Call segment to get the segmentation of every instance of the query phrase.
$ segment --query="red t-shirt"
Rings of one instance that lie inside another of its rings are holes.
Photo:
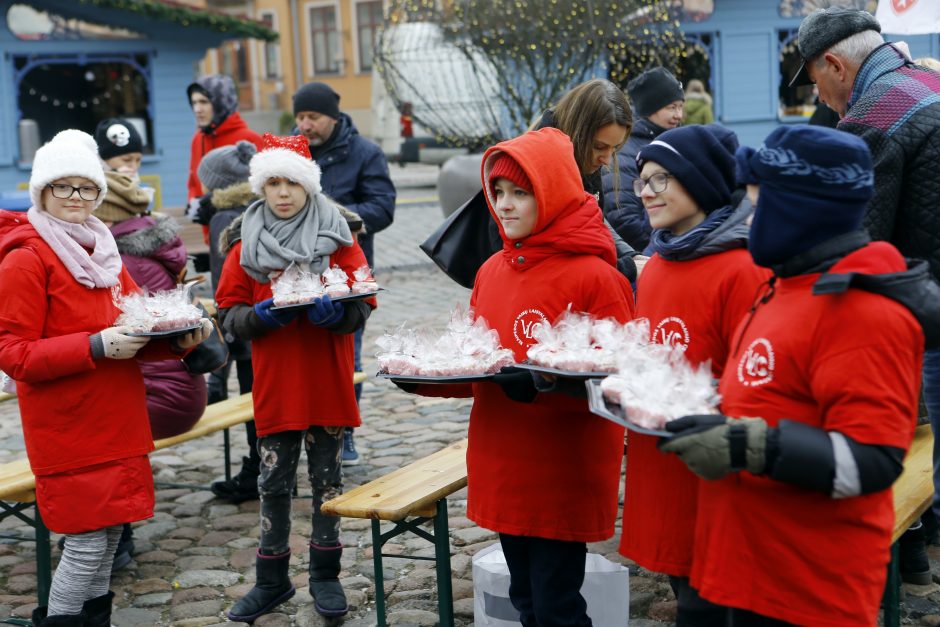
[[[311,425],[358,427],[361,423],[352,380],[354,372],[353,334],[337,334],[309,322],[304,311],[295,320],[252,341],[253,389],[254,418],[259,436],[291,430],[304,430]],[[250,305],[272,297],[270,283],[262,284],[250,277],[240,265],[240,241],[227,255],[216,294],[219,309],[240,305]],[[341,248],[330,257],[329,266],[338,265],[351,277],[354,271],[366,263],[365,257],[357,242]],[[375,299],[366,300],[375,308]]]
[[[837,431],[861,443],[908,449],[915,429],[924,339],[920,326],[905,307],[885,297],[856,289],[838,295],[812,296],[811,288],[818,274],[779,280],[773,297],[738,327],[720,384],[723,414],[736,417],[760,416],[773,427],[782,419],[799,421],[829,431]],[[701,482],[692,582],[705,599],[804,626],[874,625],[884,588],[894,516],[891,490],[842,499],[740,471],[721,480]],[[860,265],[882,265],[881,272],[901,271],[906,264],[892,246],[880,241],[847,256],[831,272],[853,271]]]
[[[760,285],[769,278],[770,272],[755,266],[746,249],[736,249],[687,261],[668,261],[655,254],[646,265],[638,281],[637,316],[649,318],[653,342],[683,346],[688,360],[695,365],[711,360],[711,370],[716,379],[720,378],[729,349],[732,332],[753,302]],[[657,447],[658,438],[637,433],[629,433],[623,521],[619,551],[645,568],[675,576],[689,576],[692,564],[692,549],[699,480],[676,455],[661,453]]]

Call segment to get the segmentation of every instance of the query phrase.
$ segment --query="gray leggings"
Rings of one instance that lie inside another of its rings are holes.
[[[48,616],[71,615],[80,614],[85,601],[108,593],[113,559],[122,531],[122,525],[117,525],[81,534],[66,535],[64,547],[61,559],[53,577],[49,596],[48,609]]]

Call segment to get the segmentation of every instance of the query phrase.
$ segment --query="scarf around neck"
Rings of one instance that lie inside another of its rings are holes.
[[[114,237],[101,220],[91,214],[82,224],[71,223],[54,217],[46,211],[33,206],[27,212],[29,221],[39,235],[49,246],[78,283],[88,288],[97,288],[110,287],[118,284],[122,263]]]
[[[707,237],[723,225],[735,212],[735,208],[732,204],[712,212],[699,224],[680,236],[676,236],[670,231],[663,229],[656,229],[652,232],[650,245],[651,249],[665,259],[675,261],[688,260],[696,257],[696,253]],[[727,246],[730,248],[745,246],[747,228],[743,227],[744,237],[741,243]],[[717,249],[710,252],[719,252]]]
[[[301,264],[305,270],[320,274],[328,268],[330,255],[342,246],[352,246],[353,240],[348,225],[332,201],[321,193],[308,197],[307,203],[296,215],[286,219],[277,218],[263,198],[246,208],[241,227],[242,247],[239,262],[249,276],[263,284],[270,282],[272,273],[283,271],[292,263]]]

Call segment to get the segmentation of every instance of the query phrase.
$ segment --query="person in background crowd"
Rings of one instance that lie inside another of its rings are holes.
[[[326,294],[305,310],[275,308],[271,282],[293,263],[317,275],[336,264],[349,276],[367,262],[341,211],[320,189],[320,168],[311,160],[307,142],[301,137],[277,138],[266,133],[262,150],[250,160],[250,185],[262,199],[250,205],[241,218],[240,237],[225,260],[216,296],[223,332],[251,342],[254,373],[253,397],[261,463],[259,485],[261,500],[260,545],[256,559],[256,585],[227,613],[230,619],[249,623],[295,595],[289,575],[291,504],[301,446],[307,451],[308,472],[313,490],[312,523],[309,551],[309,584],[317,612],[326,617],[339,617],[349,612],[345,594],[338,578],[341,570],[340,518],[321,514],[320,505],[342,492],[342,448],[344,428],[360,424],[353,385],[353,333],[362,326],[376,305],[375,300],[334,302]]]
[[[736,191],[734,152],[739,144],[733,132],[718,125],[694,125],[665,131],[656,141],[640,149],[637,160],[641,175],[632,184],[648,213],[653,230],[650,247],[654,253],[637,282],[637,315],[650,321],[653,342],[681,347],[686,358],[695,366],[709,363],[714,378],[720,378],[731,349],[732,332],[750,307],[760,285],[768,278],[768,273],[754,265],[747,251],[748,222],[754,209],[742,191]],[[688,581],[692,568],[695,521],[700,480],[679,460],[656,449],[658,438],[638,433],[630,433],[620,552],[646,569],[667,574],[678,602],[677,627],[725,627],[726,611],[702,599]]]
[[[648,144],[664,131],[677,127],[682,123],[685,97],[681,84],[672,73],[662,67],[656,67],[642,73],[628,83],[627,91],[633,104],[636,119],[626,143],[619,149],[617,159],[618,172],[609,171],[604,173],[602,179],[604,215],[615,230],[629,245],[638,251],[644,251],[649,243],[651,228],[645,209],[630,187],[631,182],[638,177],[636,156],[640,148]]]
[[[711,96],[706,92],[704,84],[700,79],[691,79],[685,90],[685,94],[684,110],[682,124],[686,125],[699,124],[710,124],[714,122],[713,104]]]
[[[187,181],[188,215],[202,224],[206,240],[208,244],[208,221],[212,215],[199,214],[200,199],[204,196],[198,174],[198,167],[203,157],[210,151],[221,146],[232,145],[243,140],[260,147],[261,137],[250,128],[238,112],[238,90],[230,76],[219,74],[201,77],[187,87],[187,97],[195,117],[197,128],[192,139],[190,153],[189,176]]]
[[[756,203],[747,249],[756,264],[775,273],[733,334],[730,352],[719,384],[720,414],[687,416],[665,424],[674,437],[660,441],[663,452],[674,453],[701,478],[691,583],[706,600],[728,608],[730,627],[802,625],[876,625],[889,559],[895,512],[890,487],[900,474],[916,425],[921,361],[926,339],[936,346],[940,297],[929,297],[926,271],[919,276],[892,244],[873,241],[861,227],[865,210],[874,193],[873,163],[866,143],[851,134],[819,126],[780,126],[765,139],[760,149],[740,148],[736,156],[738,177]]]
[[[201,328],[176,338],[160,340],[126,335],[128,328],[113,326],[120,313],[115,300],[139,289],[125,267],[111,232],[92,212],[109,192],[96,145],[91,135],[72,129],[61,132],[35,153],[29,185],[32,205],[27,214],[1,212],[0,224],[0,368],[15,380],[27,454],[36,483],[36,504],[47,528],[65,535],[64,550],[52,579],[47,605],[32,612],[33,624],[40,627],[110,627],[113,593],[109,592],[111,569],[123,524],[152,517],[155,491],[148,456],[154,445],[147,415],[146,392],[137,359],[179,359],[211,333],[211,322],[206,320]]]
[[[885,43],[879,22],[869,13],[853,9],[831,8],[812,12],[800,24],[798,48],[803,61],[791,84],[816,83],[821,100],[841,116],[838,128],[862,138],[872,153],[875,182],[874,195],[865,214],[864,225],[873,239],[889,241],[905,256],[928,261],[934,278],[940,278],[940,187],[937,183],[936,164],[940,156],[940,74],[912,63],[906,45]],[[932,581],[925,543],[927,534],[923,524],[917,523],[901,538],[901,577],[909,583],[928,584]],[[923,395],[935,436],[940,434],[940,350],[928,350],[923,358]],[[938,460],[934,473],[935,496],[933,508],[934,520],[940,515],[940,464]],[[935,459],[940,460],[940,437],[935,437]]]
[[[374,268],[373,238],[375,234],[388,227],[394,219],[396,191],[390,177],[386,157],[379,146],[361,136],[351,118],[339,110],[340,96],[327,83],[313,82],[301,86],[293,96],[293,109],[297,131],[307,139],[312,157],[321,169],[321,182],[323,193],[360,217],[364,225],[358,240],[370,267]],[[343,465],[355,465],[359,463],[359,455],[355,447],[353,428],[348,428],[344,436]],[[355,370],[361,371],[362,328],[355,333]],[[361,395],[361,383],[355,386],[357,403]]]

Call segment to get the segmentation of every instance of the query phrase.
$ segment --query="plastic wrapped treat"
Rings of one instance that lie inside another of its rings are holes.
[[[300,304],[310,302],[322,296],[325,292],[320,275],[306,271],[296,264],[292,264],[271,281],[272,293],[275,307]]]
[[[201,320],[201,312],[192,302],[189,287],[180,285],[175,289],[152,294],[140,293],[125,295],[117,304],[122,311],[114,325],[130,327],[131,332],[142,333],[172,331],[198,325]]]
[[[615,372],[618,356],[630,347],[649,342],[649,327],[645,319],[630,321],[623,325],[612,319],[595,319],[588,315],[569,311],[564,312],[553,324],[542,323],[536,326],[532,334],[536,342],[527,352],[527,360],[533,364],[573,372]]]
[[[379,287],[375,280],[371,270],[368,265],[364,265],[353,272],[354,281],[351,287],[352,294],[370,294],[378,291]]]
[[[335,265],[323,272],[322,279],[325,291],[331,298],[339,296],[344,296],[350,294],[349,280],[348,275],[338,266]]]

